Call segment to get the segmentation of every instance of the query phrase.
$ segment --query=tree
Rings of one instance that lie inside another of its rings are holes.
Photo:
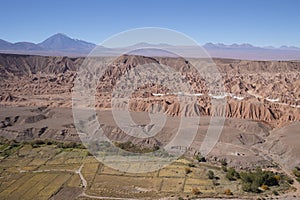
[[[253,192],[258,193],[260,192],[259,188],[261,185],[272,186],[278,185],[278,179],[277,181],[276,176],[273,172],[269,171],[263,171],[260,169],[258,169],[254,172],[241,172],[240,175],[242,182],[243,190],[247,192]]]

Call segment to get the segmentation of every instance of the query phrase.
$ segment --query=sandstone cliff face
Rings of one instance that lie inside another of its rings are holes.
[[[221,76],[224,90],[221,94],[210,90],[204,77],[196,71],[191,62],[180,58],[165,58],[124,55],[113,61],[103,75],[99,79],[96,96],[96,107],[100,109],[111,109],[112,92],[121,78],[139,65],[148,64],[161,64],[169,66],[179,73],[183,81],[191,86],[193,93],[189,94],[194,97],[194,101],[184,104],[180,103],[177,98],[178,93],[183,91],[172,91],[160,81],[149,83],[143,81],[132,95],[129,104],[129,108],[134,111],[144,111],[163,112],[173,116],[223,115],[232,118],[241,118],[265,121],[277,126],[300,120],[300,62],[284,61],[247,61],[224,59],[214,59]],[[0,54],[0,72],[1,82],[0,101],[1,105],[66,107],[72,107],[71,95],[77,70],[83,62],[85,58],[52,57]],[[226,105],[212,107],[211,100],[226,100]],[[168,74],[161,79],[166,79],[172,76]],[[138,74],[143,77],[148,74]]]

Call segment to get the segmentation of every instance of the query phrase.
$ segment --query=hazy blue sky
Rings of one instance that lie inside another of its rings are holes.
[[[108,37],[119,32],[134,28],[143,27],[161,27],[173,29],[184,33],[195,39],[198,43],[202,44],[208,42],[219,42],[227,44],[236,43],[249,43],[260,46],[272,45],[276,46],[285,45],[291,45],[300,46],[300,0],[205,0],[184,0],[179,1],[173,0],[118,0],[47,0],[1,0],[0,24],[1,24],[0,38],[12,42],[23,41],[40,42],[51,35],[59,32],[64,33],[72,37],[96,43],[100,43]]]

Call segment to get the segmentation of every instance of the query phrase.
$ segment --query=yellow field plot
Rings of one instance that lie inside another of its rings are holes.
[[[1,161],[1,166],[2,168],[6,168],[9,167],[14,166],[15,160],[13,159],[5,159]]]
[[[56,157],[50,159],[47,161],[47,165],[48,164],[52,165],[53,163],[53,165],[62,164],[65,162],[66,158],[61,157],[63,158],[54,158]]]
[[[35,158],[27,165],[36,165],[37,166],[45,164],[48,160],[48,158]]]
[[[184,182],[184,178],[163,178],[163,180],[161,190],[163,192],[180,192],[182,191]]]
[[[33,158],[27,157],[29,158],[26,157],[24,158],[15,158],[14,160],[15,162],[15,166],[25,166],[29,165]]]
[[[100,173],[103,174],[118,175],[122,175],[125,173],[120,171],[119,171],[115,169],[111,168],[107,166],[103,166]]]
[[[44,173],[45,176],[33,187],[26,192],[22,198],[25,199],[32,200],[30,199],[35,199],[35,198],[40,191],[42,190],[58,176],[58,174],[46,173]]]
[[[191,162],[185,159],[179,159],[175,161],[175,164],[178,164],[176,163],[181,164],[187,165]]]
[[[20,187],[29,179],[34,175],[32,174],[26,174],[19,179],[14,182],[10,185],[3,191],[0,194],[0,199],[4,199],[8,197],[12,193]]]
[[[74,174],[69,180],[67,184],[68,187],[79,187],[81,183],[81,180],[78,174]]]
[[[79,169],[81,165],[82,164],[79,163],[75,164],[62,164],[54,165],[50,164],[42,165],[38,168],[38,170],[59,171],[74,171]]]
[[[98,170],[99,164],[101,163],[97,162],[99,163],[88,163],[84,164],[82,169],[81,172],[83,174],[95,174]]]
[[[141,173],[124,173],[124,176],[140,177],[157,177],[158,175],[158,171],[154,171],[156,172]]]
[[[12,167],[6,168],[6,172],[11,173],[18,173],[19,171],[19,167],[14,166]]]
[[[86,157],[87,153],[87,150],[83,149],[72,149],[72,151],[68,151],[68,157],[73,158],[79,157],[83,158]]]
[[[31,155],[32,151],[32,146],[30,145],[25,145],[19,149],[19,154],[20,156],[24,156]]]
[[[241,184],[240,186],[237,182],[233,183],[227,182],[229,183],[222,185],[224,184],[220,184],[220,186],[218,186],[217,185],[216,190],[218,190],[222,193],[224,193],[224,188],[229,189],[234,193],[242,191],[241,190]]]
[[[89,156],[84,158],[84,163],[99,163],[99,162],[96,158],[92,156]]]
[[[54,158],[56,158],[67,157],[70,152],[71,151],[65,151],[61,150],[58,154],[56,154]]]
[[[188,175],[193,178],[203,179],[207,178],[207,171],[205,169],[201,168],[194,167],[189,169],[193,170],[191,171],[193,172]]]
[[[153,191],[157,192],[158,191],[161,184],[162,179],[158,178],[142,177],[132,177],[120,176],[102,175],[98,175],[98,173],[95,177],[93,184],[91,187],[90,191],[94,193],[100,194],[107,195],[111,192],[113,193],[113,192],[117,191],[121,194],[119,195],[126,194],[127,194],[131,192],[133,193],[137,193],[140,191]]]
[[[212,181],[207,179],[201,179],[187,178],[185,183],[187,184],[185,185],[204,185],[202,186],[212,185]]]
[[[7,175],[10,177],[5,177],[5,176],[3,177],[4,174],[1,175],[3,178],[0,179],[0,193],[5,190],[15,182],[17,181],[25,175],[26,174],[17,173],[13,173],[15,174],[11,174]]]
[[[56,145],[50,145],[52,146],[47,145],[46,146],[42,146],[39,148],[37,148],[37,152],[36,152],[39,157],[48,158],[50,158],[60,153],[62,150],[56,147]]]
[[[36,198],[37,199],[49,199],[49,197],[57,191],[71,176],[71,174],[63,173],[58,173],[58,176],[53,180],[45,187],[39,192]]]
[[[211,184],[211,186],[206,186],[190,185],[185,185],[184,188],[184,193],[192,193],[193,188],[197,188],[201,193],[209,194],[207,193],[216,193],[216,191]]]
[[[12,179],[8,180],[4,180],[3,182],[3,179],[0,185],[0,193],[4,191],[4,190],[8,188],[8,186],[10,186],[14,181],[15,183],[16,179]]]
[[[33,158],[7,158],[9,159],[5,159],[1,161],[1,167],[4,168],[15,166],[25,166],[29,164],[27,163],[30,163],[32,159]]]
[[[158,172],[158,166],[156,163],[150,162],[127,162],[129,163],[124,162],[123,166],[122,163],[118,165],[118,168],[124,169],[120,171],[124,171],[132,172],[134,173],[128,173],[129,177],[130,175],[137,176],[157,176]],[[152,173],[147,173],[147,172],[151,172]],[[143,173],[138,173],[141,172]]]
[[[11,193],[9,196],[10,199],[21,199],[28,190],[33,188],[38,182],[46,176],[45,174],[37,174],[35,175],[29,179],[23,184]]]
[[[83,162],[82,159],[84,158],[80,157],[75,157],[77,158],[70,158],[64,161],[64,164],[81,163]]]
[[[23,171],[27,171],[25,172],[30,171],[38,170],[36,169],[40,166],[23,166],[18,168],[20,169],[18,170]]]
[[[169,166],[164,168],[159,171],[159,177],[184,177],[186,173],[185,170],[186,167],[185,166],[171,165]]]
[[[89,185],[91,184],[98,170],[99,164],[100,163],[88,163],[84,164],[82,169],[81,172],[84,177]]]

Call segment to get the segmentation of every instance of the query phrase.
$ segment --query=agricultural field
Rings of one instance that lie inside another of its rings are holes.
[[[240,180],[230,181],[226,178],[226,173],[219,167],[201,163],[195,160],[191,160],[184,158],[180,159],[168,166],[157,171],[146,173],[140,173],[136,174],[121,172],[106,166],[98,161],[83,148],[59,148],[54,144],[45,144],[34,146],[31,144],[15,144],[11,145],[2,144],[0,147],[1,152],[0,167],[0,199],[70,199],[87,199],[111,197],[112,198],[125,198],[156,199],[164,197],[184,198],[203,197],[232,197],[245,196],[246,194],[242,189],[242,184]],[[208,176],[209,171],[213,172],[214,176],[211,180]],[[225,190],[230,191],[230,194],[224,194]]]

